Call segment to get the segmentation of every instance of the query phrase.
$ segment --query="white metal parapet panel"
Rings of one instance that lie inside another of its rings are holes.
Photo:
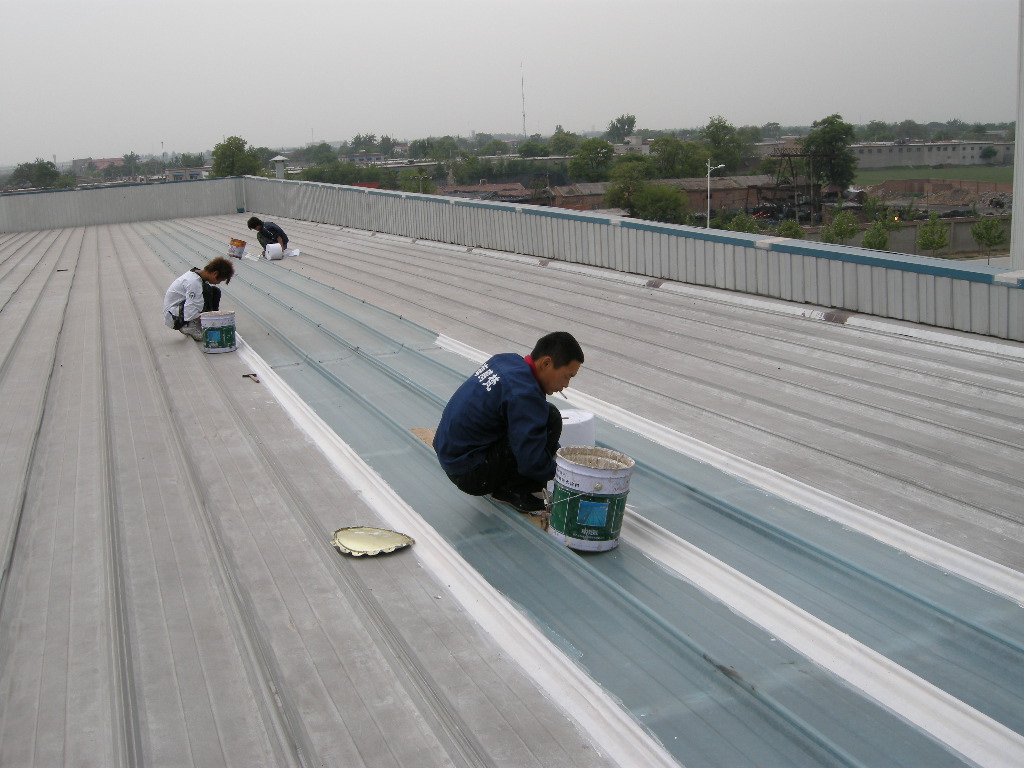
[[[888,293],[887,274],[888,270],[882,267],[870,266],[871,292],[872,299],[871,304],[871,314],[887,316],[888,308]]]
[[[933,275],[921,274],[918,278],[918,284],[919,288],[918,293],[919,322],[931,325],[936,325],[936,311],[937,277]]]
[[[1024,290],[1018,289],[1010,289],[1007,293],[1007,304],[1008,308],[1007,315],[1008,321],[1007,338],[1019,340],[1024,340]]]
[[[828,301],[824,306],[839,307],[844,306],[847,297],[845,289],[846,263],[838,260],[831,260],[827,267],[828,277]]]
[[[856,271],[857,301],[855,306],[847,307],[850,309],[866,313],[870,313],[873,301],[872,290],[871,266],[863,264],[856,264]]]
[[[936,276],[934,280],[934,324],[945,327],[953,327],[953,282],[949,277]]]
[[[912,322],[919,322],[921,310],[921,304],[920,293],[922,289],[924,275],[913,273],[907,273],[901,281],[902,295],[903,319]]]
[[[952,327],[958,330],[970,331],[972,315],[971,308],[971,299],[970,282],[950,279],[952,295]]]
[[[970,328],[971,332],[989,335],[999,335],[991,332],[990,325],[990,302],[996,294],[995,287],[981,283],[967,282],[970,305],[969,309],[970,317]]]
[[[818,269],[822,259],[817,259],[812,256],[802,256],[804,278],[803,282],[804,294],[803,301],[812,304],[818,304]]]
[[[893,270],[884,270],[884,275],[886,283],[886,305],[891,317],[898,319],[903,319],[905,314],[904,307],[903,294],[904,273]]]
[[[825,306],[836,306],[832,300],[831,281],[833,260],[817,260],[815,271],[816,282],[815,287],[815,303]]]
[[[685,245],[686,241],[682,238],[668,238],[666,249],[666,268],[664,274],[665,279],[681,281],[684,267],[684,259]]]

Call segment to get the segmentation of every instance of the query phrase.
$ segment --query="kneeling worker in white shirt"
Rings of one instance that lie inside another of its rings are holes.
[[[201,269],[195,268],[177,278],[169,287],[164,297],[164,319],[166,325],[198,341],[202,341],[202,332],[199,316],[204,312],[219,311],[221,292],[217,285],[221,283],[229,283],[235,269],[228,259],[220,257],[214,259]]]

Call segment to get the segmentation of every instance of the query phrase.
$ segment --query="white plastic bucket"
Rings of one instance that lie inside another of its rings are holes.
[[[589,446],[566,446],[556,452],[556,468],[549,534],[570,548],[581,551],[606,551],[617,547],[629,488],[629,482],[635,462],[624,454],[605,448]]]
[[[228,249],[228,256],[241,259],[245,252],[246,242],[238,239],[231,239]]]
[[[265,249],[265,258],[269,260],[281,260],[283,257],[283,250],[280,244],[274,243],[267,245]]]
[[[215,353],[230,352],[236,350],[235,329],[235,311],[219,311],[217,312],[207,312],[200,315],[200,321],[203,337],[203,351],[207,353]]]
[[[594,413],[580,409],[565,409],[561,411],[562,423],[562,431],[559,443],[560,446],[595,446],[596,439]]]

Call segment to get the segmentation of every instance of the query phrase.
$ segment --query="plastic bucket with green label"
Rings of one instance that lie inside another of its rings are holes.
[[[203,351],[207,353],[218,353],[234,351],[236,347],[235,332],[235,311],[219,311],[217,312],[206,312],[200,315],[200,320],[203,337]]]
[[[634,460],[624,454],[605,448],[589,446],[567,446],[559,449],[555,455],[556,467],[549,533],[570,548],[581,551],[605,551],[615,548],[618,544]]]

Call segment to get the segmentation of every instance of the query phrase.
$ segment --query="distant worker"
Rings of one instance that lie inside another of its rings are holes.
[[[265,251],[267,246],[275,243],[280,245],[283,253],[288,249],[288,237],[284,231],[276,224],[272,222],[265,222],[254,216],[248,220],[247,225],[248,229],[256,231],[257,239]]]
[[[545,508],[545,502],[536,496],[555,475],[555,457],[562,429],[561,411],[546,401],[546,396],[568,387],[584,360],[583,351],[574,337],[566,332],[553,332],[539,339],[529,357],[507,352],[495,355],[482,365],[457,389],[444,409],[433,443],[441,467],[456,486],[465,493],[477,496],[488,494],[522,512],[539,515]]]
[[[164,297],[164,317],[166,325],[201,342],[203,337],[199,317],[203,312],[218,311],[221,297],[221,290],[216,286],[220,283],[229,283],[234,273],[234,267],[228,259],[218,256],[201,269],[194,268],[173,281]]]

